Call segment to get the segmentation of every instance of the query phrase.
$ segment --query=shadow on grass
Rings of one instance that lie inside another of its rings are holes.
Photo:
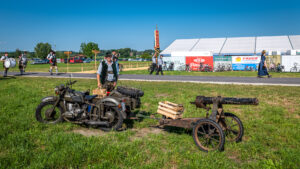
[[[13,76],[9,76],[5,77],[1,76],[0,79],[0,80],[4,80],[17,79]]]

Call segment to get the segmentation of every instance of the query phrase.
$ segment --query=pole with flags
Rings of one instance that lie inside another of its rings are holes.
[[[154,45],[155,55],[156,61],[156,65],[158,65],[158,56],[160,52],[159,36],[159,32],[156,24],[156,30],[154,32],[155,44]]]

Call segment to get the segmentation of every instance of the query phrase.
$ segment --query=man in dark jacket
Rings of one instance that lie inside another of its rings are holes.
[[[105,88],[108,92],[112,91],[115,87],[117,83],[119,72],[117,64],[112,59],[112,55],[107,53],[104,59],[99,65],[97,73],[97,77],[98,87],[101,88]]]

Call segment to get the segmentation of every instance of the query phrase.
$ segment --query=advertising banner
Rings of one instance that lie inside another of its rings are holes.
[[[281,55],[269,55],[267,56],[266,57],[266,61],[268,65],[273,64],[278,65],[276,64],[281,64]]]
[[[203,69],[206,67],[210,69],[209,70],[213,71],[213,56],[186,56],[186,65],[187,63],[190,67],[192,71],[202,71],[204,70],[200,70]]]
[[[185,64],[186,59],[185,61],[185,56],[180,56],[176,57],[163,57],[163,62],[166,63],[166,66],[170,65],[172,62],[174,65],[174,70],[184,70],[185,68],[186,62]]]
[[[248,71],[257,70],[258,65],[260,61],[260,56],[232,56],[232,70],[243,70]]]
[[[214,58],[214,62],[219,61],[227,61],[228,62],[229,60],[230,64],[232,60],[232,56],[213,56]]]
[[[282,62],[281,62],[284,67],[283,71],[288,72],[300,72],[300,55],[293,55],[295,56],[289,55],[282,55]]]

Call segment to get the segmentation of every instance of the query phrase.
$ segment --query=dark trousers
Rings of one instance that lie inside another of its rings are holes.
[[[159,65],[157,70],[156,75],[160,75],[159,74],[160,71],[162,76],[163,74],[162,65]]]
[[[8,72],[9,68],[4,68],[3,77],[6,77]]]
[[[113,91],[115,87],[114,87],[113,83],[115,82],[105,81],[104,85],[103,83],[103,88],[104,88],[109,92]]]
[[[151,70],[150,71],[150,75],[155,71],[157,66],[156,67],[156,63],[152,63]]]

